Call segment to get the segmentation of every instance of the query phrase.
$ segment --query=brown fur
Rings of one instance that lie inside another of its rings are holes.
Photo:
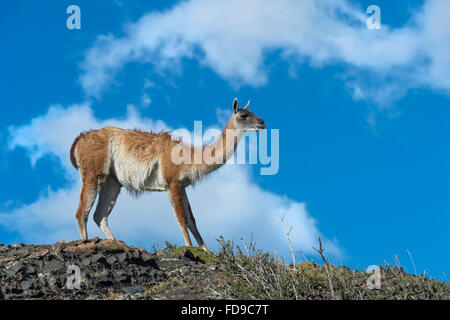
[[[173,207],[175,211],[176,218],[179,224],[184,238],[187,246],[192,246],[192,244],[188,233],[187,226],[187,216],[185,210],[184,203],[183,205],[182,191],[180,185],[177,181],[169,183],[169,196]]]
[[[70,158],[73,165],[80,172],[82,183],[79,205],[76,214],[82,239],[87,239],[86,222],[90,210],[98,192],[100,192],[100,201],[104,207],[98,205],[95,213],[94,219],[108,238],[113,238],[112,234],[107,226],[107,218],[113,206],[122,185],[120,181],[126,185],[127,180],[116,175],[115,168],[120,168],[120,163],[145,170],[149,164],[156,166],[155,172],[162,175],[162,180],[158,177],[153,177],[157,183],[151,190],[162,191],[167,191],[177,219],[187,245],[191,245],[187,227],[193,233],[198,243],[203,249],[207,250],[197,229],[195,220],[186,194],[185,187],[224,164],[230,155],[226,147],[231,147],[233,153],[239,141],[227,141],[226,129],[234,129],[235,123],[239,123],[240,130],[251,129],[260,129],[264,127],[264,121],[256,116],[245,108],[238,111],[236,98],[233,104],[234,113],[222,134],[212,145],[195,148],[190,145],[186,145],[179,139],[175,139],[167,132],[148,132],[137,130],[128,130],[112,127],[107,127],[82,133],[74,140],[70,150]],[[215,148],[210,153],[213,159],[220,159],[222,163],[194,163],[196,150],[204,150],[209,147]],[[191,157],[191,163],[182,163],[178,164],[172,161],[172,149],[177,146],[182,146],[182,151],[190,151]],[[133,181],[135,190],[140,191],[140,182]],[[136,172],[140,171],[124,171],[123,167],[119,173]],[[114,160],[118,161],[119,167],[115,166]],[[249,119],[243,119],[246,114]],[[155,162],[157,156],[160,161]],[[101,190],[104,186],[107,190]]]
[[[82,133],[78,136],[77,136],[72,144],[70,151],[70,158],[71,162],[75,169],[78,169],[78,167],[74,153],[76,145],[78,142],[80,138],[84,133]]]

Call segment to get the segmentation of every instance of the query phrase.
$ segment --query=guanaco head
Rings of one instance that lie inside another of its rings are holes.
[[[233,115],[235,127],[237,129],[241,129],[245,131],[256,131],[263,130],[266,126],[263,119],[260,118],[253,113],[248,108],[250,101],[241,109],[238,109],[238,101],[236,97],[233,102]]]

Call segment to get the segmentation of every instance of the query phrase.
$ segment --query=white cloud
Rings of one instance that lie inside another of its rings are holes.
[[[264,65],[265,54],[272,50],[279,50],[281,54],[290,64],[307,62],[316,67],[340,63],[347,65],[356,82],[347,87],[359,89],[353,96],[359,98],[370,99],[383,105],[403,95],[410,87],[424,87],[450,92],[450,23],[445,15],[450,9],[450,2],[445,0],[428,0],[420,10],[412,16],[409,23],[402,27],[393,29],[382,23],[382,30],[368,30],[365,25],[365,8],[358,8],[347,0],[331,1],[307,0],[303,1],[289,0],[251,0],[247,1],[191,0],[181,2],[170,10],[163,12],[152,12],[144,15],[136,22],[126,26],[126,36],[118,38],[112,35],[100,36],[87,53],[82,65],[81,84],[88,94],[99,95],[113,80],[115,74],[127,63],[133,61],[152,63],[159,68],[174,68],[181,57],[195,58],[234,85],[248,84],[254,86],[267,84],[269,71]],[[378,83],[367,83],[364,78],[368,72],[371,79],[377,79]],[[391,90],[383,90],[386,82]],[[290,74],[296,74],[291,67]]]
[[[336,242],[327,239],[320,232],[315,221],[306,210],[305,204],[264,190],[252,182],[248,167],[240,165],[226,165],[188,191],[199,229],[207,243],[213,248],[216,244],[215,240],[220,234],[229,239],[239,240],[241,236],[248,238],[252,233],[259,247],[287,253],[287,241],[284,235],[280,219],[284,214],[287,226],[293,225],[292,239],[295,249],[312,254],[312,247],[319,236],[325,239],[325,244],[329,253],[339,257],[342,253]],[[80,183],[76,173],[69,161],[69,150],[74,137],[82,130],[102,127],[108,124],[128,128],[140,128],[150,130],[169,129],[164,122],[141,118],[135,109],[129,106],[127,116],[122,119],[97,120],[88,104],[80,104],[64,108],[60,106],[52,106],[46,114],[32,120],[29,124],[8,128],[11,136],[11,148],[22,147],[28,151],[31,161],[35,162],[46,154],[52,155],[61,163],[66,175],[72,178],[72,186],[68,189],[49,191],[33,203],[0,213],[0,225],[20,233],[23,242],[42,242],[51,243],[62,239],[69,240],[79,238],[77,224],[74,216],[79,197]],[[148,248],[156,241],[167,240],[183,244],[181,234],[165,192],[147,193],[136,200],[123,190],[110,217],[110,227],[116,237],[130,244],[142,245]],[[103,235],[90,218],[88,226],[88,232],[90,237]]]
[[[151,99],[147,93],[144,93],[141,97],[141,106],[143,107],[147,107],[151,104],[152,100]]]
[[[216,113],[216,119],[218,123],[221,127],[225,127],[232,113],[233,112],[229,109],[225,109],[218,107],[215,109]]]
[[[26,149],[33,165],[40,158],[47,154],[56,156],[61,162],[68,172],[72,172],[69,155],[70,146],[74,139],[80,132],[104,127],[108,125],[127,128],[134,128],[138,127],[147,128],[151,128],[156,131],[166,129],[170,129],[162,120],[154,121],[150,119],[142,119],[137,110],[133,105],[128,105],[126,118],[120,119],[110,119],[102,121],[96,119],[90,106],[86,104],[75,104],[70,106],[66,109],[60,105],[51,105],[46,115],[32,119],[30,125],[16,126],[10,126],[8,130],[11,138],[9,142],[9,148],[22,147]]]

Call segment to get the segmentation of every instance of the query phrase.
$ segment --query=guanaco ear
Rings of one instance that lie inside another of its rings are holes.
[[[243,108],[243,109],[247,109],[250,103],[250,101],[249,99],[247,103]]]
[[[239,105],[238,100],[236,97],[233,102],[233,114],[236,114],[238,111],[238,103]]]

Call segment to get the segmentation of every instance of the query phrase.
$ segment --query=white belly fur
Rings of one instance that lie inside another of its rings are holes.
[[[147,163],[144,163],[137,160],[132,156],[123,151],[121,147],[113,143],[112,142],[111,155],[111,164],[113,167],[116,177],[121,184],[130,190],[139,191],[163,191],[167,189],[162,173],[161,165],[159,157],[156,157]]]

